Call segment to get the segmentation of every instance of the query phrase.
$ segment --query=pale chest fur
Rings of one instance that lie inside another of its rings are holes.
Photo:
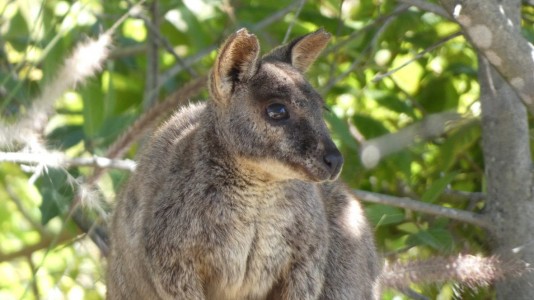
[[[206,287],[206,293],[207,299],[264,299],[273,286],[288,274],[294,263],[299,263],[294,258],[302,256],[302,252],[311,251],[325,253],[327,248],[327,242],[319,238],[325,235],[327,229],[322,202],[315,187],[310,189],[310,184],[298,183],[290,184],[288,183],[271,188],[255,189],[240,192],[234,196],[235,205],[243,205],[234,219],[228,224],[235,224],[236,231],[232,233],[232,239],[225,240],[225,244],[218,253],[214,252],[214,261],[222,265],[215,268],[221,270]],[[309,188],[303,188],[303,184]]]

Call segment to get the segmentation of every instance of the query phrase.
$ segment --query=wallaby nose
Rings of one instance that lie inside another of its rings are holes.
[[[343,164],[343,158],[340,152],[336,149],[334,150],[328,151],[323,157],[323,159],[325,163],[328,167],[330,169],[331,175],[330,179],[335,179],[339,175],[341,168]]]

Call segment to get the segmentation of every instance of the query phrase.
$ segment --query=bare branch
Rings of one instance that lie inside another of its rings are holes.
[[[131,160],[121,160],[111,159],[104,157],[92,156],[94,157],[85,157],[71,158],[62,153],[58,152],[28,153],[18,152],[0,152],[0,162],[9,162],[21,164],[44,165],[49,167],[62,168],[66,168],[74,166],[83,167],[81,166],[90,167],[118,169],[132,172],[135,168],[135,162]]]
[[[138,44],[134,45],[125,47],[115,47],[111,52],[109,55],[109,59],[119,59],[121,58],[143,54],[147,51],[147,48],[145,44]]]
[[[494,1],[480,0],[461,1],[455,0],[439,0],[443,6],[462,27],[465,34],[480,54],[484,55],[487,59],[514,89],[530,112],[534,114],[534,68],[534,46],[522,36],[517,19],[507,16],[503,6]]]
[[[507,276],[518,276],[527,271],[527,264],[517,259],[510,259],[505,261],[495,256],[485,257],[470,255],[461,255],[450,257],[436,257],[425,260],[409,262],[408,263],[398,262],[385,266],[381,279],[383,285],[390,288],[401,289],[407,288],[412,284],[423,284],[436,283],[450,281],[455,281],[473,288],[481,286],[486,286]]]
[[[451,19],[450,15],[447,12],[447,11],[440,6],[432,3],[425,0],[397,0],[397,1],[417,8],[423,11],[425,11],[430,12],[445,18],[447,19]]]
[[[52,247],[71,241],[77,237],[73,234],[67,233],[63,233],[58,236],[42,236],[41,241],[36,244],[29,246],[17,251],[10,253],[5,254],[0,252],[0,262],[10,261],[17,258],[26,257],[30,256],[33,253],[40,250],[52,248]]]
[[[422,120],[418,122],[401,129],[396,132],[384,135],[364,142],[361,148],[361,161],[366,168],[374,168],[382,158],[401,150],[421,140],[428,140],[442,135],[453,127],[457,127],[471,120],[470,118],[464,118],[459,114],[455,112],[443,112],[429,115]]]
[[[352,190],[355,196],[362,201],[388,205],[408,209],[433,215],[446,217],[451,219],[476,225],[487,229],[491,229],[491,223],[486,220],[483,216],[479,214],[432,204],[427,203],[404,197],[398,197],[359,190]]]

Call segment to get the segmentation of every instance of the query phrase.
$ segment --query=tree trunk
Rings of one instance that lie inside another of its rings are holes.
[[[479,62],[479,78],[481,89],[483,151],[485,163],[485,170],[487,182],[487,213],[494,226],[492,233],[494,253],[498,254],[505,261],[509,258],[519,258],[528,263],[534,263],[534,205],[532,189],[532,164],[530,148],[530,140],[526,109],[511,86],[488,63],[485,59],[481,58]],[[497,283],[497,299],[534,300],[534,271],[515,278],[509,278]]]
[[[533,178],[529,131],[526,106],[534,113],[533,91],[534,87],[534,67],[534,47],[520,34],[520,14],[521,0],[440,0],[441,4],[462,27],[464,34],[479,54],[479,79],[481,91],[483,149],[487,187],[487,208],[485,213],[494,225],[491,235],[493,243],[491,248],[505,261],[509,259],[520,259],[529,264],[534,263],[534,219]],[[497,299],[534,300],[534,271],[515,278],[509,277],[497,283]]]
[[[527,263],[534,263],[534,246],[533,242],[534,224],[534,211],[532,163],[528,122],[526,109],[518,95],[507,81],[480,55],[479,64],[479,78],[481,89],[482,121],[483,131],[482,135],[486,177],[487,181],[487,212],[489,219],[494,222],[495,228],[492,233],[494,251],[504,259],[511,258],[519,258]],[[534,299],[534,273],[530,272],[516,278],[509,278],[496,284],[497,299],[512,299],[521,300]],[[517,0],[508,0],[500,3],[506,15],[518,29],[519,25],[521,1]],[[534,82],[526,81],[528,85],[533,86]]]

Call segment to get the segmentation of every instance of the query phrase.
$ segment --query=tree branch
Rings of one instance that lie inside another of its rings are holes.
[[[72,234],[64,232],[58,236],[46,236],[42,237],[41,241],[36,244],[22,248],[22,249],[8,254],[0,253],[0,263],[22,257],[28,257],[33,253],[37,251],[53,247],[53,246],[65,243],[72,240],[77,237]]]
[[[461,254],[457,256],[447,257],[435,257],[425,260],[406,262],[397,262],[385,266],[382,275],[381,280],[384,287],[393,288],[403,290],[413,284],[425,284],[452,281],[456,281],[473,288],[481,286],[486,286],[498,280],[508,277],[516,277],[526,272],[528,264],[520,260],[514,259],[507,259],[503,260],[496,256],[483,257],[472,255],[463,255]]]
[[[131,160],[119,160],[96,156],[90,157],[71,158],[62,153],[56,152],[31,153],[15,152],[0,152],[0,162],[10,162],[20,164],[33,164],[37,165],[39,164],[51,167],[57,167],[66,168],[74,166],[79,166],[117,169],[131,171],[135,170],[135,162]]]
[[[417,8],[423,11],[427,11],[448,19],[451,19],[451,17],[447,12],[447,11],[440,6],[432,3],[425,0],[397,0],[397,1]]]
[[[492,228],[491,224],[480,214],[465,211],[422,202],[405,197],[398,197],[360,190],[352,190],[353,194],[362,201],[388,205],[408,209],[433,215],[446,217],[455,220],[472,224],[488,229]]]
[[[519,25],[508,16],[502,6],[495,1],[481,0],[439,0],[443,6],[462,27],[465,34],[475,48],[486,58],[514,89],[530,112],[534,114],[534,46],[523,37],[520,31]]]
[[[428,140],[442,135],[453,127],[460,126],[471,119],[464,118],[459,114],[455,112],[443,112],[429,115],[420,121],[401,129],[396,132],[388,134],[363,142],[361,148],[361,161],[366,168],[374,168],[382,158],[386,156],[406,148],[419,140]]]

